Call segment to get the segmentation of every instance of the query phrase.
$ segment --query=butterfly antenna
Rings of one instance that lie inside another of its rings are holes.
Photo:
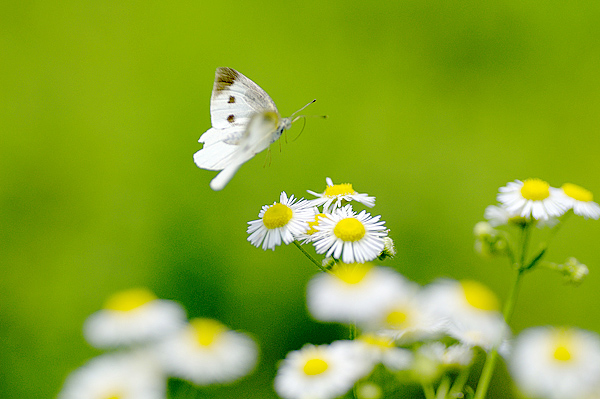
[[[316,102],[316,99],[313,99],[313,100],[298,110],[293,113],[290,117],[293,118],[293,121],[297,120],[299,118],[294,118],[294,114],[295,115],[300,112],[313,103]]]
[[[298,135],[292,142],[295,142],[300,136],[303,132],[306,125],[306,117],[302,116],[301,116],[303,119],[303,126],[299,134]]]

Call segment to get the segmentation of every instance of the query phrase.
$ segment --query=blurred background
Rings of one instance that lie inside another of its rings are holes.
[[[180,301],[192,316],[215,317],[233,328],[249,332],[261,346],[260,366],[254,374],[232,385],[207,390],[205,397],[226,398],[252,393],[253,397],[275,398],[272,385],[277,360],[308,342],[317,344],[347,337],[343,327],[312,322],[305,308],[305,285],[317,271],[293,245],[266,252],[247,243],[246,222],[256,219],[261,206],[277,201],[281,190],[299,197],[324,189],[326,176],[378,198],[372,214],[381,214],[397,247],[398,257],[384,263],[423,285],[441,276],[478,279],[504,298],[514,276],[504,260],[484,261],[473,252],[472,228],[495,198],[498,188],[513,180],[539,177],[558,187],[565,182],[576,183],[600,195],[598,167],[600,112],[600,4],[596,1],[436,1],[342,2],[309,0],[299,3],[249,1],[243,2],[67,1],[1,2],[0,7],[0,338],[0,398],[55,397],[68,373],[99,353],[84,341],[80,327],[88,315],[99,309],[108,295],[123,289],[145,285],[161,297]],[[272,145],[271,165],[264,167],[266,152],[245,164],[222,193],[208,188],[215,172],[198,169],[192,160],[200,135],[210,127],[209,103],[216,66],[234,67],[267,90],[285,117],[316,97],[306,114],[328,114],[328,120],[309,119],[299,139],[302,122],[297,123],[282,143]],[[541,270],[525,278],[512,325],[514,332],[536,325],[570,325],[600,331],[599,223],[572,217],[552,245],[546,259],[561,262],[572,255],[590,267],[590,277],[579,287],[567,286],[557,274]],[[491,388],[491,397],[511,397],[512,386],[501,366]]]

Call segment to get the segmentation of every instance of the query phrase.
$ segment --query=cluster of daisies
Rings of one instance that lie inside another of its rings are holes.
[[[89,317],[84,324],[84,336],[92,346],[110,351],[92,359],[68,376],[59,395],[59,399],[163,399],[167,397],[167,382],[169,378],[177,378],[198,386],[230,383],[248,374],[254,369],[258,355],[258,348],[254,341],[244,333],[232,330],[216,320],[205,318],[187,319],[185,310],[176,302],[157,298],[150,290],[138,288],[119,292],[108,298],[103,308]]]
[[[520,392],[529,397],[559,399],[599,397],[600,393],[600,338],[597,334],[575,328],[538,327],[527,329],[514,339],[500,311],[497,295],[477,281],[441,279],[424,286],[417,285],[390,268],[367,263],[336,264],[330,273],[321,273],[312,278],[307,287],[307,308],[317,321],[341,323],[357,328],[354,340],[341,340],[323,345],[305,345],[301,349],[290,352],[280,364],[274,383],[276,392],[284,399],[331,399],[341,397],[351,391],[360,399],[390,397],[402,386],[408,383],[423,385],[426,397],[445,398],[461,397],[470,390],[466,385],[477,355],[497,350],[504,358]]]
[[[317,253],[345,263],[362,263],[373,260],[383,254],[393,252],[393,245],[387,237],[388,233],[380,216],[373,216],[364,210],[359,213],[354,211],[350,202],[354,201],[368,207],[374,207],[375,198],[355,191],[351,184],[333,184],[332,179],[326,178],[326,190],[321,193],[307,191],[317,198],[310,200],[296,199],[292,194],[289,198],[285,192],[281,193],[279,202],[263,206],[259,214],[259,219],[250,222],[247,231],[249,235],[248,240],[257,247],[274,250],[276,246],[295,242],[304,244],[312,243]]]

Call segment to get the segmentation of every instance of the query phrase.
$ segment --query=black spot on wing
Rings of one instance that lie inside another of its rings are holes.
[[[218,92],[224,90],[233,84],[238,77],[239,76],[238,72],[233,69],[224,67],[219,67],[216,71],[214,90]]]
[[[233,123],[235,120],[235,116],[232,114],[227,117],[227,121],[230,123]]]
[[[230,96],[228,102],[229,103],[235,103],[235,98],[234,96]]]

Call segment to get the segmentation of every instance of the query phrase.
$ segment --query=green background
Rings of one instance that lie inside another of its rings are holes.
[[[265,252],[247,243],[246,223],[256,218],[261,206],[277,200],[281,191],[305,197],[305,190],[323,191],[327,176],[378,198],[372,214],[381,214],[398,249],[398,257],[385,263],[423,285],[440,276],[479,279],[504,298],[513,277],[505,261],[483,261],[473,251],[472,228],[495,198],[498,188],[515,179],[539,177],[556,186],[572,181],[600,194],[598,167],[600,112],[600,3],[596,1],[447,1],[339,2],[310,0],[305,2],[7,1],[0,3],[0,371],[0,398],[54,397],[68,373],[99,352],[84,343],[81,324],[112,292],[145,285],[161,296],[181,302],[192,316],[215,317],[233,328],[250,332],[261,345],[261,362],[257,372],[234,385],[207,390],[207,397],[276,397],[271,386],[278,359],[307,342],[323,343],[346,336],[344,328],[313,322],[305,311],[305,284],[317,270],[292,245]],[[312,99],[319,99],[306,113],[330,115],[328,120],[309,119],[299,139],[302,122],[296,124],[282,144],[272,144],[272,165],[265,167],[265,153],[245,164],[223,192],[213,192],[208,185],[215,173],[196,168],[192,160],[199,136],[210,127],[209,102],[216,66],[232,66],[256,82],[270,94],[285,117]],[[557,274],[542,270],[526,277],[514,317],[513,331],[536,325],[574,325],[600,331],[599,223],[572,217],[554,242],[547,259],[560,262],[572,255],[590,266],[590,277],[578,288],[567,286]],[[509,397],[512,387],[502,371],[491,387],[493,397]]]

